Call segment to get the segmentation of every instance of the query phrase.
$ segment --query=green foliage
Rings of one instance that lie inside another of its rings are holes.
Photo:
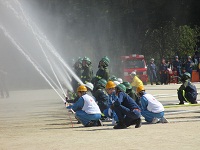
[[[178,46],[178,50],[179,54],[183,56],[186,55],[193,55],[194,51],[194,50],[196,47],[196,45],[198,41],[198,37],[200,32],[199,33],[199,29],[198,27],[192,28],[190,26],[184,25],[185,26],[180,26],[179,29],[179,33]]]
[[[189,55],[193,55],[194,53],[194,49],[196,48],[199,36],[200,36],[200,28],[196,26],[192,28],[186,25],[177,27],[176,26],[174,22],[167,22],[165,26],[154,29],[149,33],[149,37],[145,46],[145,49],[148,49],[147,54],[149,58],[153,57],[157,59],[168,58],[172,58],[176,55],[182,56]]]

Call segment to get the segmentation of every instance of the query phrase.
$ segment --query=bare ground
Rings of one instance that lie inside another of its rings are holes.
[[[79,124],[77,124],[72,114],[68,113],[63,103],[53,90],[47,90],[12,91],[10,94],[10,98],[4,99],[0,99],[0,150],[13,150],[11,149],[20,150],[62,150],[66,149],[71,150],[86,149],[88,150],[93,149],[103,149],[107,150],[112,149],[137,150],[149,149],[150,150],[172,150],[176,149],[187,150],[191,149],[194,150],[199,150],[200,144],[200,112],[187,113],[172,115],[166,115],[166,118],[171,122],[167,124],[146,124],[144,120],[141,128],[135,129],[133,125],[130,128],[121,130],[114,130],[110,122],[104,122],[105,126],[99,127],[94,127],[86,128]],[[176,89],[181,85],[174,84],[166,85],[152,86],[148,85],[146,86],[147,92],[152,94],[165,105],[178,103],[176,95]],[[191,110],[200,110],[200,106],[189,106],[173,107],[173,104],[171,108],[166,108],[166,113]],[[200,84],[196,83],[199,92],[200,90]]]

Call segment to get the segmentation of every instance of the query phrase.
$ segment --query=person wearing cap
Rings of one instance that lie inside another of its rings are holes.
[[[142,86],[143,86],[143,82],[136,76],[136,72],[134,71],[129,75],[133,78],[132,79],[131,85],[132,85],[134,90],[136,90],[137,87]]]
[[[105,90],[105,88],[107,81],[104,79],[100,79],[97,84],[97,90],[94,92],[93,96],[94,96],[99,107],[102,112],[107,108],[108,96]]]
[[[179,104],[182,105],[180,104],[184,104],[184,101],[192,104],[197,104],[197,90],[195,85],[190,82],[191,77],[190,73],[186,72],[186,74],[185,72],[181,78],[182,85],[180,87],[177,91],[178,97],[178,98],[180,102]]]
[[[141,113],[143,117],[144,117],[146,122],[155,124],[156,123],[167,123],[169,122],[165,119],[164,114],[164,108],[162,104],[154,97],[150,94],[147,94],[145,91],[144,86],[139,86],[136,91],[137,91],[137,93],[140,98],[141,106],[140,104],[141,109]]]
[[[192,77],[192,72],[194,64],[191,58],[191,56],[189,56],[188,55],[187,60],[184,64],[185,70],[185,72],[191,73],[190,74]]]
[[[154,58],[151,58],[150,62],[147,67],[147,69],[148,75],[152,86],[154,81],[155,83],[156,81],[156,85],[159,85],[157,75],[157,68],[154,62]]]
[[[141,127],[141,113],[140,108],[136,103],[129,95],[125,93],[126,91],[126,87],[122,84],[118,84],[120,85],[117,85],[115,89],[116,89],[116,94],[117,98],[115,99],[111,99],[112,104],[112,108],[115,112],[118,118],[118,123],[112,128],[117,129],[123,129],[128,127],[132,125],[135,125],[135,128],[137,128]]]
[[[161,86],[163,84],[165,84],[166,85],[168,81],[167,80],[167,79],[168,65],[165,60],[164,58],[163,58],[159,67],[160,79]]]
[[[102,124],[101,119],[100,121],[101,116],[101,112],[99,107],[95,101],[91,96],[87,94],[87,87],[86,89],[85,85],[80,85],[77,89],[77,93],[79,97],[78,101],[72,105],[67,107],[67,109],[70,109],[75,112],[75,118],[79,121],[86,127],[97,126],[101,126]]]
[[[182,76],[181,69],[182,64],[178,57],[179,56],[175,56],[175,59],[172,63],[172,69],[173,71],[177,71],[177,74],[180,78]]]

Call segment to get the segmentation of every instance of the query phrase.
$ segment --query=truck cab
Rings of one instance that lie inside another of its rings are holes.
[[[136,71],[137,76],[144,82],[142,83],[146,85],[148,80],[147,72],[147,68],[146,63],[144,57],[144,55],[132,54],[133,55],[125,56],[121,56],[122,65],[122,69],[124,78],[125,81],[132,82],[132,80],[130,76],[130,73],[134,71]]]

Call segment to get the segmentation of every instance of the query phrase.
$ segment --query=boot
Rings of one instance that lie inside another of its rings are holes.
[[[182,100],[181,99],[179,105],[184,105],[184,101]]]
[[[103,123],[100,119],[96,121],[95,126],[103,126]]]
[[[138,118],[136,121],[135,129],[136,128],[140,128],[142,124],[141,118]]]
[[[122,122],[120,122],[112,128],[117,129],[124,129],[128,127]]]
[[[91,120],[92,121],[90,121],[84,126],[86,127],[90,127],[94,126],[94,124],[95,122]]]
[[[156,82],[156,85],[160,85],[160,83],[158,82]]]

